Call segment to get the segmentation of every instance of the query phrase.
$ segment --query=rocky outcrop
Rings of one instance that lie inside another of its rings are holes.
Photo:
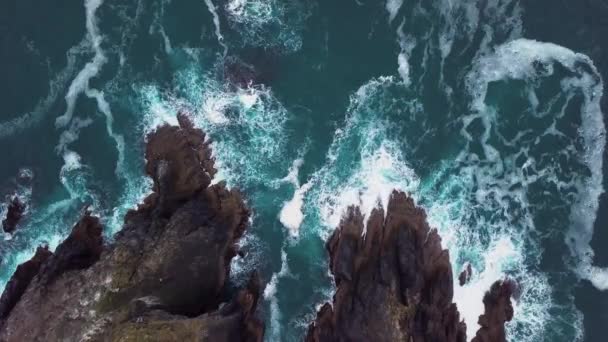
[[[461,272],[458,279],[459,279],[459,285],[462,286],[463,286],[469,282],[472,275],[472,267],[470,263],[466,263],[466,266]]]
[[[414,205],[413,200],[402,193],[394,192],[389,201],[386,216],[382,209],[373,210],[365,226],[361,212],[352,207],[327,244],[331,260],[330,265],[337,287],[332,306],[325,304],[321,309],[315,322],[309,328],[306,341],[466,341],[466,327],[460,320],[456,306],[452,303],[453,289],[452,271],[447,251],[441,249],[441,241],[436,231],[429,228],[424,211]]]
[[[16,195],[10,202],[8,206],[7,211],[6,218],[3,219],[2,224],[3,230],[7,233],[13,233],[16,229],[19,222],[23,216],[26,209],[26,205]]]
[[[99,260],[103,248],[102,227],[98,218],[91,215],[86,209],[84,215],[74,227],[66,240],[58,246],[54,254],[42,266],[41,272],[39,280],[42,284],[47,285],[62,274],[71,270],[85,269],[89,267]]]
[[[453,341],[466,342],[466,326],[460,319],[456,305],[452,303],[453,295],[453,277],[448,252],[442,249],[441,240],[436,230],[429,229],[424,211],[416,206],[411,198],[400,192],[393,192],[387,207],[387,212],[380,208],[373,211],[364,225],[364,218],[357,208],[351,208],[328,242],[327,247],[330,257],[330,268],[337,286],[332,304],[326,303],[321,307],[314,322],[310,325],[305,341],[314,342],[339,341]],[[494,285],[484,301],[486,305],[486,314],[480,318],[482,328],[478,334],[478,341],[505,341],[504,322],[510,320],[512,315],[502,309],[510,307],[510,292],[501,285]]]
[[[261,288],[258,274],[253,274],[244,288],[230,292],[227,287],[231,259],[239,252],[236,244],[247,228],[249,213],[239,193],[228,189],[221,183],[211,185],[216,171],[204,133],[192,126],[185,115],[178,115],[179,126],[163,126],[147,137],[145,171],[153,181],[153,191],[137,208],[126,213],[123,229],[109,241],[104,242],[102,222],[87,210],[63,243],[52,253],[45,247],[39,248],[31,260],[19,266],[0,298],[0,341],[263,341],[264,326],[255,315]],[[305,337],[307,341],[437,341],[466,342],[466,329],[452,300],[454,280],[448,252],[442,249],[439,234],[428,226],[424,212],[405,193],[393,192],[386,210],[376,209],[365,219],[357,208],[351,208],[327,243],[331,268],[337,287],[332,303],[323,305]],[[505,341],[504,323],[512,319],[511,296],[518,290],[514,282],[507,280],[495,283],[484,298],[485,313],[479,318],[480,329],[473,342]],[[469,264],[459,278],[461,285],[469,281],[472,271]]]
[[[485,309],[485,313],[479,317],[479,322],[480,328],[477,332],[476,336],[471,340],[474,342],[485,342],[506,341],[505,323],[511,320],[514,314],[511,299],[512,295],[517,291],[517,284],[513,281],[508,279],[503,281],[499,281],[493,284],[489,291],[484,296],[483,301]]]
[[[4,320],[9,314],[13,308],[18,302],[32,280],[38,273],[42,265],[52,254],[46,246],[37,249],[33,258],[26,262],[18,266],[13,276],[7,284],[3,293],[0,299],[0,320]]]
[[[8,285],[0,303],[0,341],[262,341],[264,327],[255,315],[260,286],[257,275],[253,275],[247,287],[231,295],[226,288],[231,259],[238,251],[236,244],[246,229],[249,213],[239,193],[228,189],[222,184],[210,184],[215,171],[210,151],[202,131],[195,129],[184,115],[179,115],[179,127],[163,126],[147,137],[146,158],[146,173],[153,179],[153,191],[139,207],[126,215],[123,228],[110,243],[103,244],[101,222],[87,211],[67,238],[53,254],[43,249],[30,261],[20,266]]]

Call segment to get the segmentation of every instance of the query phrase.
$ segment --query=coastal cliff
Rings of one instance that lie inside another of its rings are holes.
[[[66,240],[51,253],[45,245],[38,248],[33,258],[17,268],[0,299],[0,341],[263,341],[265,324],[255,315],[262,284],[254,272],[245,287],[230,294],[226,288],[232,259],[238,252],[237,242],[246,231],[249,213],[240,194],[212,181],[216,172],[205,134],[190,123],[186,116],[178,115],[179,126],[162,126],[147,137],[145,173],[153,180],[153,190],[137,208],[127,213],[123,228],[111,241],[104,241],[102,222],[86,209]],[[428,226],[425,211],[417,206],[405,193],[394,191],[386,209],[376,208],[366,219],[356,207],[350,208],[327,243],[331,270],[337,287],[332,303],[324,303],[304,339],[309,342],[342,341],[467,341],[466,328],[453,301],[454,280],[448,252],[442,248],[439,234]],[[504,324],[513,318],[511,297],[518,287],[512,280],[497,281],[484,297],[485,312],[479,319],[480,328],[472,342],[506,341]],[[470,276],[471,268],[461,277],[461,286]]]
[[[260,281],[254,273],[245,287],[229,297],[225,288],[230,269],[230,261],[238,252],[236,244],[246,229],[249,213],[239,193],[225,188],[223,184],[210,184],[215,171],[204,133],[192,126],[185,116],[179,115],[179,127],[163,126],[147,137],[146,158],[146,172],[154,182],[153,191],[139,207],[126,215],[123,230],[117,234],[112,242],[104,242],[100,220],[86,210],[67,238],[53,253],[41,246],[33,258],[19,267],[8,284],[0,300],[0,341],[262,341],[264,325],[254,316],[260,291]]]

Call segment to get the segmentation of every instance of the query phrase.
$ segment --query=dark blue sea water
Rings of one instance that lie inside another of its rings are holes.
[[[14,235],[5,234],[0,244],[0,288],[4,286],[18,264],[28,259],[40,243],[54,248],[64,238],[86,204],[103,220],[108,238],[121,228],[123,215],[149,192],[151,184],[142,171],[145,135],[164,123],[176,123],[176,111],[183,110],[209,134],[220,171],[216,179],[242,190],[253,212],[250,231],[241,244],[248,256],[233,263],[232,281],[238,285],[252,269],[260,270],[266,283],[262,308],[268,341],[299,341],[315,312],[315,306],[330,298],[333,288],[323,244],[349,205],[360,205],[364,214],[385,203],[392,189],[406,190],[424,207],[450,253],[456,277],[469,262],[474,270],[471,283],[455,287],[455,300],[472,336],[483,308],[481,297],[494,281],[508,276],[517,280],[523,290],[515,302],[515,319],[508,324],[509,341],[604,341],[603,329],[608,320],[608,260],[608,199],[603,193],[607,175],[604,78],[608,75],[608,3],[602,0],[561,1],[475,0],[337,0],[325,1],[303,0],[111,0],[57,1],[7,0],[0,3],[0,188],[2,215],[10,198],[16,195],[28,204],[27,214]],[[256,83],[235,82],[235,77],[254,72]]]

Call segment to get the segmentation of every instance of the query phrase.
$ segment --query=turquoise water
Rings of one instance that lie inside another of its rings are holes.
[[[267,341],[300,340],[318,305],[330,298],[333,288],[323,244],[349,205],[360,205],[364,214],[384,204],[393,188],[409,192],[427,211],[430,223],[440,231],[457,275],[469,262],[474,273],[470,284],[455,288],[455,300],[473,336],[484,292],[495,281],[509,275],[521,284],[522,293],[515,303],[515,320],[507,325],[510,341],[600,341],[608,284],[608,272],[601,267],[606,209],[603,196],[606,134],[602,109],[602,71],[608,70],[600,33],[607,30],[600,19],[588,20],[608,11],[599,1],[580,6],[539,1],[534,4],[508,0],[466,1],[306,1],[296,0],[102,1],[44,3],[11,0],[0,5],[1,87],[0,141],[4,151],[0,175],[2,196],[16,194],[28,203],[28,213],[17,233],[0,241],[2,287],[18,264],[28,259],[38,244],[47,243],[53,248],[65,237],[84,205],[89,205],[104,221],[108,238],[121,228],[123,214],[141,200],[152,186],[143,174],[144,135],[163,123],[176,123],[176,111],[185,109],[196,124],[210,134],[221,180],[243,191],[253,212],[249,233],[242,242],[247,258],[234,260],[232,280],[238,285],[256,267],[267,281],[261,313],[267,323]],[[257,70],[259,83],[236,85],[227,81],[226,67],[237,63]],[[32,185],[17,181],[20,174],[33,174]],[[566,26],[559,22],[565,12],[571,15]]]

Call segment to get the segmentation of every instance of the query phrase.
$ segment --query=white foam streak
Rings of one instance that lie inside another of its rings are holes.
[[[205,0],[205,3],[208,9],[212,15],[215,28],[215,32],[218,42],[223,48],[223,56],[227,55],[228,48],[224,42],[224,38],[221,32],[220,24],[220,20],[217,12],[212,0]]]
[[[96,12],[99,7],[103,2],[102,0],[85,0],[86,16],[86,20],[87,36],[95,55],[92,61],[86,64],[84,68],[80,71],[74,80],[73,80],[65,97],[67,104],[67,108],[64,114],[56,119],[56,126],[60,128],[66,126],[72,118],[75,105],[78,96],[88,88],[90,79],[96,76],[107,61],[107,59],[101,48],[102,37],[100,36],[97,25]]]
[[[409,67],[408,58],[406,54],[402,52],[398,56],[398,71],[403,80],[405,84],[409,86],[411,82],[409,75],[410,72]]]
[[[399,43],[401,47],[401,51],[398,55],[398,72],[406,86],[411,86],[410,71],[410,65],[408,60],[412,52],[416,45],[416,40],[415,38],[404,33],[404,29],[405,19],[397,29],[397,33],[399,38]]]
[[[288,175],[282,180],[292,183],[295,188],[294,194],[291,200],[285,202],[279,214],[279,220],[285,227],[289,229],[290,234],[294,237],[297,237],[299,233],[299,229],[304,219],[304,214],[302,210],[304,203],[304,196],[312,186],[314,184],[314,180],[310,180],[301,187],[298,178],[299,169],[303,163],[303,159],[299,158],[294,161]]]
[[[386,8],[389,14],[389,23],[390,23],[394,20],[397,15],[399,10],[403,4],[403,0],[387,0],[386,4]]]
[[[106,119],[106,130],[109,136],[114,140],[118,153],[118,158],[115,169],[115,173],[119,178],[127,179],[127,177],[124,173],[125,145],[123,136],[114,132],[113,128],[113,124],[114,120],[113,115],[110,109],[109,103],[105,100],[103,92],[99,91],[95,89],[86,89],[86,95],[91,98],[95,98],[97,102],[99,110],[103,113]]]
[[[266,286],[263,293],[264,300],[270,301],[270,335],[272,341],[281,341],[281,315],[278,302],[278,299],[276,295],[278,283],[281,278],[289,274],[289,271],[287,261],[287,254],[283,249],[281,252],[281,268],[279,272],[273,274],[270,282]]]
[[[116,176],[123,178],[127,177],[123,174],[124,165],[124,138],[120,135],[115,133],[112,128],[114,119],[110,107],[109,103],[105,100],[103,92],[89,87],[89,83],[92,78],[98,75],[105,63],[107,63],[107,58],[101,46],[104,37],[100,34],[97,22],[96,12],[103,3],[103,0],[85,0],[86,16],[86,22],[87,36],[92,49],[95,54],[92,61],[87,63],[72,82],[66,95],[67,108],[65,113],[56,119],[56,127],[62,128],[68,125],[72,119],[75,105],[80,94],[84,93],[88,98],[92,98],[96,100],[98,109],[106,117],[106,129],[109,136],[114,140],[118,153],[118,159],[115,170]],[[67,137],[69,141],[64,140],[65,132],[62,135],[62,139],[58,145],[57,150],[62,153],[68,147],[66,145],[76,140],[69,137],[77,136],[77,132],[82,126],[76,125],[72,125]]]
[[[66,87],[70,77],[73,74],[76,62],[75,54],[80,48],[81,44],[72,48],[66,53],[67,63],[66,67],[61,71],[52,79],[49,81],[48,92],[47,96],[38,102],[33,110],[18,117],[0,123],[0,138],[16,134],[39,123],[50,109],[62,90]]]

